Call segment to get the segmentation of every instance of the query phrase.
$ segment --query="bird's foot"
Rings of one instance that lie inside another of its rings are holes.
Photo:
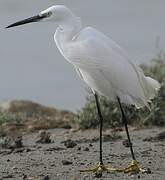
[[[121,168],[120,170],[112,167],[113,166],[105,166],[104,164],[100,163],[99,162],[96,166],[88,169],[80,170],[80,172],[89,172],[96,173],[94,174],[98,177],[101,177],[103,172],[105,171],[106,172],[111,173],[118,172],[122,172]]]
[[[122,170],[121,168],[122,172],[127,173],[131,175],[131,174],[142,173],[149,173],[149,170],[147,169],[142,168],[139,163],[139,162],[135,160],[131,160],[133,161],[128,165],[129,166],[123,169]]]

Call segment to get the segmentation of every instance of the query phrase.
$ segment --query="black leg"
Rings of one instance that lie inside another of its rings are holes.
[[[102,136],[103,122],[103,116],[102,116],[99,102],[98,97],[96,93],[94,93],[96,104],[98,115],[100,123],[100,164],[103,165],[102,152]]]
[[[127,118],[126,117],[123,109],[119,98],[117,96],[117,98],[120,108],[122,115],[122,120],[124,124],[127,135],[127,136],[129,143],[131,153],[133,160],[136,160],[133,149],[132,144],[131,142],[129,133],[127,123]]]

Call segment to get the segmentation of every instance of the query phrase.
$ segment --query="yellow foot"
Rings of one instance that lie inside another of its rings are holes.
[[[89,172],[96,173],[94,174],[98,177],[101,177],[102,176],[102,172],[106,171],[104,172],[110,172],[108,173],[112,172],[110,173],[119,172],[123,172],[122,169],[117,169],[110,166],[105,166],[104,164],[98,163],[95,167],[87,169],[81,170],[79,171],[82,172]]]
[[[141,167],[140,166],[138,161],[134,160],[132,160],[132,162],[128,165],[129,166],[123,169],[124,170],[120,169],[125,173],[131,174],[140,173],[140,172],[143,173],[150,173],[150,170],[148,169],[144,169]]]

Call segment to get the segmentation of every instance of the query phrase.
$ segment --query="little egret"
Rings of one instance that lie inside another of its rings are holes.
[[[96,167],[80,171],[82,172],[93,172],[101,176],[103,171],[111,172],[112,171],[129,173],[136,172],[146,172],[144,168],[143,170],[135,157],[127,126],[127,119],[123,109],[122,104],[133,105],[137,108],[143,107],[145,106],[149,108],[148,102],[155,96],[157,91],[160,87],[160,84],[155,80],[144,75],[143,71],[134,63],[130,59],[122,48],[115,42],[97,30],[91,27],[82,28],[81,19],[74,15],[72,11],[63,5],[55,5],[41,12],[37,15],[10,25],[5,28],[8,28],[34,22],[49,22],[56,23],[58,26],[55,33],[54,38],[57,47],[66,60],[72,64],[83,81],[91,88],[95,98],[98,116],[100,123],[100,157],[99,162]],[[124,124],[130,147],[130,151],[132,156],[132,161],[126,168],[116,169],[110,166],[105,166],[102,157],[102,134],[103,118],[99,102],[98,94],[107,97],[109,100],[117,102],[121,111],[122,119]]]

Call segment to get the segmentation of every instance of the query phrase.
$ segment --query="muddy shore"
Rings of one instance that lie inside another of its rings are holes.
[[[49,131],[51,141],[46,143],[42,142],[37,142],[38,133],[33,133],[28,135],[24,135],[22,138],[23,147],[13,149],[1,148],[0,151],[0,179],[5,180],[71,180],[88,180],[97,179],[94,174],[80,173],[79,170],[95,165],[98,161],[99,150],[98,137],[98,130],[91,130],[72,132],[74,131],[63,129],[54,129]],[[154,137],[159,133],[165,131],[165,128],[157,128],[137,130],[135,128],[131,128],[130,132],[136,156],[141,165],[151,169],[151,174],[142,174],[131,176],[121,173],[116,173],[112,174],[108,173],[104,173],[101,179],[104,180],[112,179],[116,180],[127,179],[157,180],[165,180],[165,141],[162,139],[153,139],[149,137]],[[124,131],[113,132],[110,128],[109,130],[104,131],[104,142],[103,147],[104,151],[103,155],[105,164],[110,164],[116,167],[121,167],[126,166],[131,160],[129,149],[124,142],[126,136]],[[66,143],[70,139],[73,144],[69,147]]]

